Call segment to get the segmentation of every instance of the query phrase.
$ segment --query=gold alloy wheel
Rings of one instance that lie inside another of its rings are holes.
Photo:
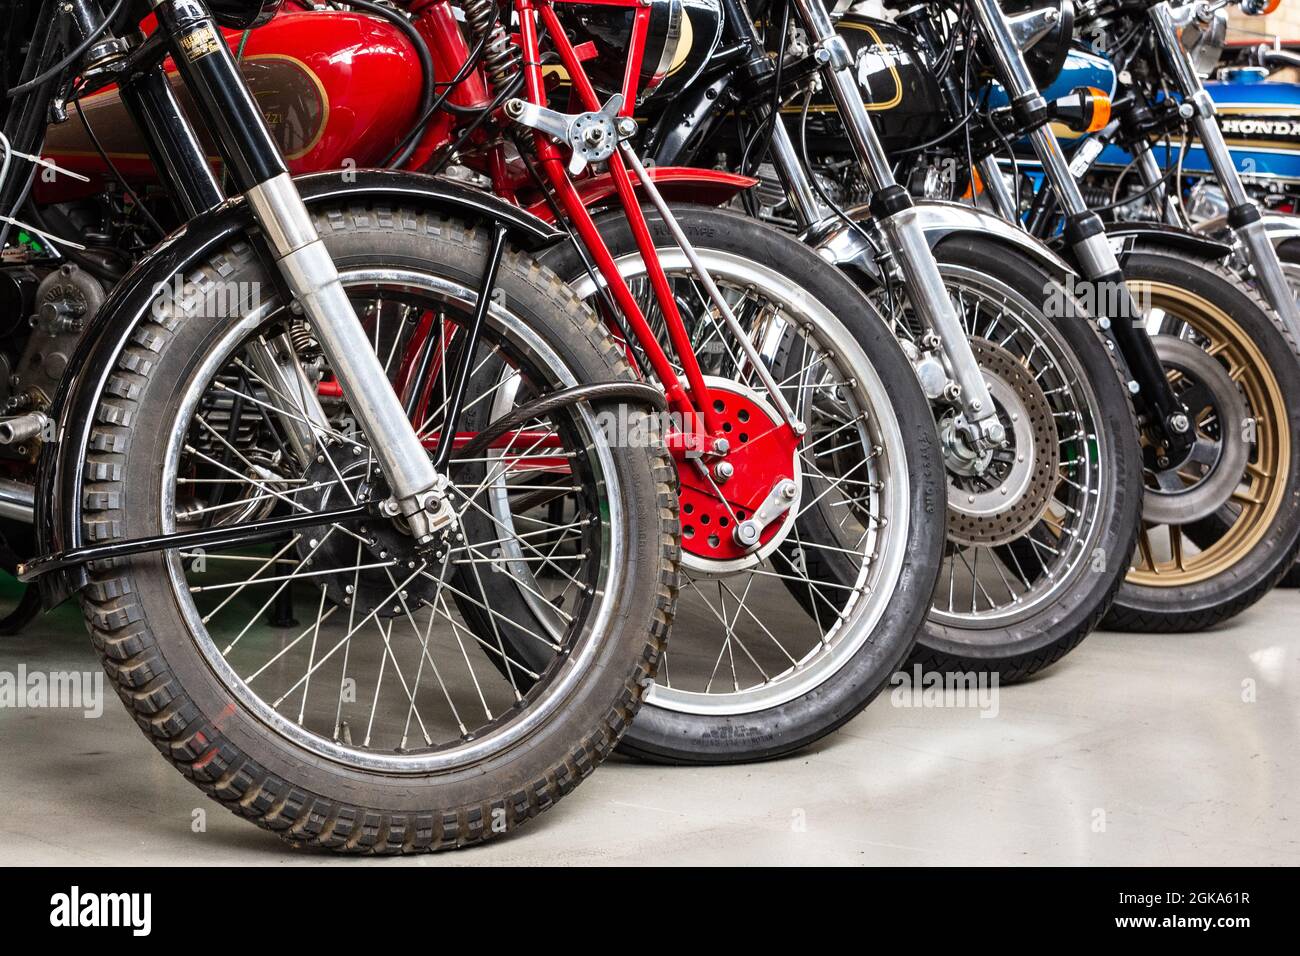
[[[1214,577],[1246,557],[1264,538],[1279,509],[1287,485],[1291,437],[1287,427],[1288,415],[1276,380],[1258,347],[1223,310],[1185,289],[1159,282],[1130,283],[1135,301],[1147,303],[1148,329],[1158,335],[1171,335],[1198,346],[1224,369],[1246,404],[1247,419],[1239,423],[1220,422],[1214,405],[1189,408],[1198,440],[1213,442],[1240,440],[1248,445],[1244,470],[1225,503],[1211,518],[1188,524],[1155,524],[1143,519],[1136,553],[1126,581],[1133,585],[1168,588],[1189,586]],[[1185,464],[1175,474],[1189,487],[1211,476]],[[1192,386],[1182,372],[1170,370],[1169,377],[1176,389]],[[1154,473],[1145,471],[1148,489],[1156,489]]]

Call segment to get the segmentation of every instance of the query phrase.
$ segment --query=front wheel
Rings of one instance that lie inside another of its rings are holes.
[[[878,314],[848,280],[798,241],[749,218],[713,209],[683,206],[674,210],[682,229],[762,355],[806,431],[792,450],[773,444],[785,432],[769,395],[736,346],[661,217],[648,217],[658,254],[710,386],[709,402],[730,438],[735,472],[725,483],[702,481],[691,460],[679,459],[683,553],[681,598],[669,654],[622,749],[645,759],[683,763],[723,763],[773,758],[811,743],[847,721],[879,693],[911,649],[935,580],[943,537],[942,469],[932,420],[910,364]],[[733,520],[746,517],[739,495],[766,462],[793,468],[786,517],[769,525],[759,548],[745,552],[732,546]],[[601,234],[662,342],[668,339],[627,219],[616,213],[600,221]],[[546,260],[585,297],[594,295],[596,285],[570,251],[560,250]]]
[[[265,545],[158,553],[94,565],[83,598],[84,611],[105,668],[141,728],[166,759],[221,805],[292,842],[353,852],[396,853],[464,846],[505,833],[554,804],[600,764],[632,720],[662,652],[675,598],[676,512],[670,461],[658,445],[617,446],[607,441],[586,403],[536,410],[480,451],[454,453],[448,477],[455,518],[432,549],[420,549],[400,515],[320,524]],[[308,326],[293,316],[251,246],[241,242],[215,254],[189,277],[179,302],[163,301],[122,351],[99,404],[86,468],[85,534],[97,543],[301,512],[330,512],[371,496],[382,481],[371,449]],[[464,400],[467,411],[504,415],[561,388],[630,378],[630,371],[591,313],[549,272],[518,252],[506,251],[478,352],[461,355],[489,245],[482,232],[419,210],[355,205],[313,213],[374,348],[429,447],[471,435],[443,436],[441,417],[455,368],[497,370]],[[533,647],[527,662],[502,641],[501,629],[520,624],[492,605],[489,581],[509,575],[500,555],[510,545],[539,575],[534,599],[551,611],[552,631],[526,630]],[[268,362],[304,373],[287,381],[268,371]],[[292,383],[305,381],[318,401],[303,401]],[[551,508],[557,484],[568,493],[564,509]],[[482,609],[486,621],[467,617],[463,607]]]
[[[1163,461],[1153,449],[1145,449],[1145,492],[1142,529],[1130,571],[1106,624],[1113,629],[1144,631],[1194,631],[1225,621],[1260,600],[1293,565],[1300,538],[1300,371],[1295,347],[1258,294],[1220,264],[1146,245],[1131,251],[1122,261],[1125,277],[1147,316],[1146,325],[1176,393],[1188,408],[1196,441],[1184,461]]]
[[[1110,605],[1122,579],[1136,531],[1141,473],[1134,416],[1110,351],[1092,327],[1093,315],[1063,284],[1016,250],[964,234],[939,243],[934,250],[944,282],[984,373],[1007,436],[1007,445],[971,460],[954,438],[952,420],[958,411],[937,401],[934,409],[946,455],[948,531],[944,561],[924,629],[910,663],[925,670],[995,675],[1003,683],[1021,680],[1060,660],[1090,633]],[[904,337],[921,335],[909,312],[895,317],[896,332]]]

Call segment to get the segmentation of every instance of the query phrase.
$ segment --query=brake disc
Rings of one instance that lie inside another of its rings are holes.
[[[1196,344],[1168,335],[1158,335],[1151,338],[1163,367],[1176,373],[1172,378],[1173,389],[1186,407],[1195,432],[1193,445],[1183,460],[1163,469],[1148,465],[1149,480],[1143,496],[1142,519],[1153,524],[1187,524],[1214,514],[1239,487],[1249,456],[1251,444],[1244,434],[1249,425],[1249,413],[1245,400],[1225,367]]]
[[[760,392],[730,380],[707,376],[708,400],[731,448],[725,460],[735,474],[724,481],[702,475],[696,463],[676,453],[680,483],[683,565],[698,575],[728,575],[756,565],[775,550],[787,536],[799,510],[801,475],[797,453],[799,441]],[[738,539],[737,526],[762,516],[771,506],[771,498],[781,489],[789,492],[771,520],[764,520],[756,542],[747,544]]]
[[[1007,433],[1006,447],[989,450],[972,461],[948,455],[948,536],[964,545],[1002,546],[1020,537],[1043,516],[1059,477],[1059,437],[1051,405],[1029,369],[1008,351],[990,341],[975,337],[969,343],[985,376],[1000,419]],[[944,429],[945,442],[956,442],[950,420]]]

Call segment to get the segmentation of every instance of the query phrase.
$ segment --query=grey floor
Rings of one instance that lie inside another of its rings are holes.
[[[982,716],[979,708],[904,708],[886,696],[814,751],[766,765],[719,769],[656,768],[615,758],[565,801],[511,839],[486,848],[379,865],[819,863],[848,864],[1300,864],[1300,592],[1276,592],[1226,628],[1190,637],[1096,633],[1070,657],[1031,683],[1000,690],[996,716]],[[113,698],[99,719],[86,719],[80,711],[0,708],[0,864],[368,864],[294,851],[208,802],[152,750]],[[65,608],[15,638],[0,638],[0,671],[92,669],[96,664],[75,612]],[[198,810],[207,811],[203,832],[193,832]]]

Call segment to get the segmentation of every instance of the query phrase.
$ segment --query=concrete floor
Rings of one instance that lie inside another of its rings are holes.
[[[978,709],[915,709],[892,705],[888,695],[810,753],[759,766],[715,769],[657,768],[615,758],[575,793],[513,838],[482,849],[379,865],[552,864],[998,864],[1300,864],[1300,592],[1276,592],[1223,630],[1188,637],[1099,633],[1037,681],[1001,690],[996,718],[981,717]],[[85,719],[79,711],[0,708],[0,864],[367,864],[294,851],[208,802],[152,750],[113,698],[100,719]],[[66,607],[15,638],[0,638],[0,671],[92,669],[96,664],[76,613]],[[192,813],[206,809],[206,833],[191,832]]]

